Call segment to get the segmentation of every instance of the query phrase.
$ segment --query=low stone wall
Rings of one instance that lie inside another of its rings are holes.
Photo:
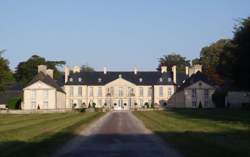
[[[0,114],[37,114],[52,113],[58,113],[71,112],[75,112],[71,109],[52,109],[50,110],[0,110]]]

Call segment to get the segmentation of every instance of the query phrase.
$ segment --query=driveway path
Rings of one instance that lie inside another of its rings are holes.
[[[54,157],[99,157],[179,157],[180,155],[174,150],[168,147],[166,143],[162,142],[159,138],[154,135],[148,130],[144,126],[131,112],[110,112],[100,119],[94,123],[79,135],[72,140],[61,148],[55,153]]]

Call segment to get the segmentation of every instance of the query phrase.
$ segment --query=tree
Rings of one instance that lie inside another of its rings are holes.
[[[213,43],[210,45],[203,48],[202,49],[200,53],[200,62],[202,66],[203,70],[203,71],[207,76],[218,84],[222,84],[223,82],[223,80],[220,74],[218,73],[217,68],[217,67],[219,64],[220,59],[221,55],[222,54],[226,51],[225,47],[231,44],[231,40],[227,39],[221,39],[214,43]]]
[[[237,26],[235,26],[234,30],[234,36],[232,40],[232,45],[227,48],[228,51],[222,54],[221,57],[220,64],[219,69],[220,67],[220,72],[227,77],[233,80],[236,86],[240,87],[242,89],[249,90],[250,88],[250,72],[249,74],[250,68],[250,64],[249,60],[250,56],[250,17],[241,20]]]
[[[84,72],[94,72],[95,70],[95,69],[87,65],[82,65],[81,67],[81,71]]]
[[[21,85],[25,86],[28,82],[32,80],[32,79],[37,73],[37,69],[38,65],[47,65],[47,67],[54,70],[54,76],[56,79],[62,76],[62,74],[58,69],[57,67],[60,66],[65,65],[65,61],[48,61],[44,58],[37,55],[33,55],[26,61],[20,62],[16,68],[15,75],[14,75],[16,79]]]
[[[157,69],[158,70],[162,69],[161,68],[161,66],[167,66],[169,71],[170,70],[171,70],[170,68],[175,65],[177,66],[177,71],[185,72],[185,66],[190,66],[190,61],[188,60],[184,57],[179,54],[173,53],[172,54],[166,55],[165,55],[159,59],[159,65]]]
[[[2,55],[5,50],[0,50],[0,91],[4,91],[6,88],[8,86],[14,82],[13,74],[12,73],[9,67],[9,61],[3,57],[2,56]]]

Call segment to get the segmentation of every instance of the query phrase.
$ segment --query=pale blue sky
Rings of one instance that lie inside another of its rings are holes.
[[[154,70],[157,66],[159,56],[173,52],[179,53],[190,59],[198,57],[201,48],[221,38],[232,38],[233,25],[237,24],[237,19],[250,16],[250,0],[211,0],[207,1],[195,0],[122,0],[90,0],[88,1],[80,0],[0,0],[0,49],[7,49],[4,56],[8,58],[12,69],[21,61],[25,60],[33,54],[40,55],[50,60],[65,60],[69,66],[80,64],[88,64],[98,70],[101,70],[103,66],[107,66],[109,70],[131,70],[135,65],[141,70]]]

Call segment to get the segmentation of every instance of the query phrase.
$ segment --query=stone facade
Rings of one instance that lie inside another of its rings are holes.
[[[84,108],[91,106],[95,106],[97,108],[107,108],[117,110],[125,109],[125,110],[148,107],[164,107],[187,108],[197,108],[201,103],[203,107],[214,107],[211,98],[215,88],[201,77],[200,81],[191,82],[191,80],[187,86],[188,79],[196,76],[200,76],[201,66],[186,67],[186,73],[180,73],[176,72],[176,66],[173,66],[170,71],[166,66],[161,67],[161,71],[138,71],[136,67],[133,71],[123,72],[116,72],[108,71],[106,66],[103,71],[93,72],[81,72],[79,66],[75,66],[74,68],[65,67],[65,74],[61,88],[53,79],[53,71],[42,65],[38,67],[38,75],[28,86],[24,88],[24,98],[23,109],[59,109]],[[194,97],[196,101],[194,105]]]

